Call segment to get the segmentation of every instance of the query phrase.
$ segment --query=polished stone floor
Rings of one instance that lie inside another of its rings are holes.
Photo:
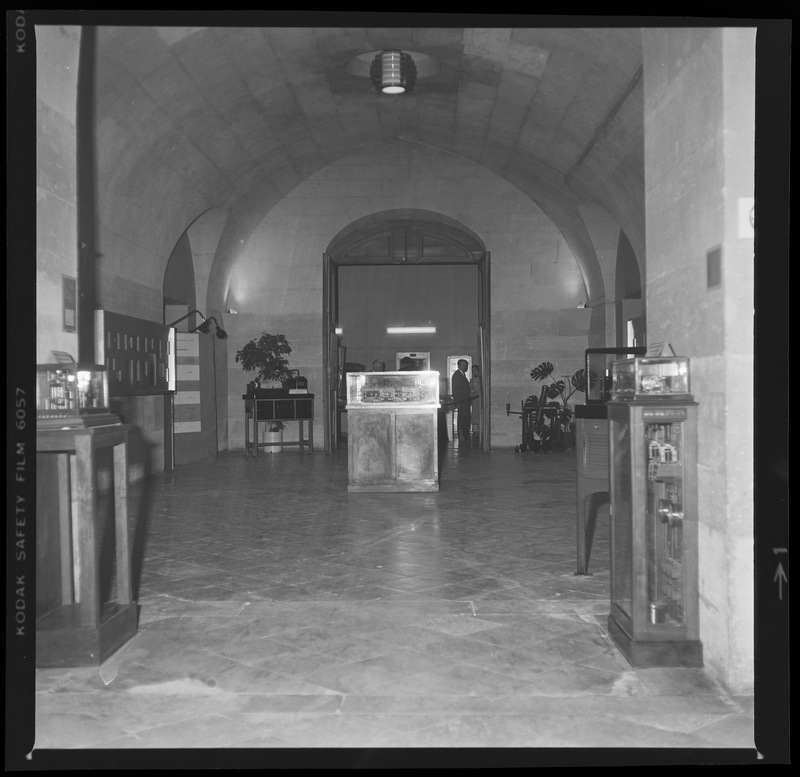
[[[464,445],[447,449],[438,493],[347,493],[347,452],[302,454],[289,450],[247,459],[240,450],[222,454],[216,462],[183,466],[131,487],[130,499],[134,584],[140,611],[138,634],[99,667],[36,669],[36,749],[223,749],[229,753],[357,749],[389,754],[493,747],[534,758],[538,748],[645,748],[663,752],[720,748],[749,751],[753,748],[753,699],[730,697],[703,669],[632,669],[608,637],[609,570],[607,513],[601,513],[587,575],[576,575],[574,452],[543,454],[500,450],[487,454]]]

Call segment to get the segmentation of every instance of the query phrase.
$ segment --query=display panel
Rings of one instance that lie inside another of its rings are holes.
[[[105,365],[108,377],[108,386],[112,397],[159,394],[175,390],[176,366],[175,330],[167,325],[103,310],[95,310],[95,359]]]
[[[439,373],[435,371],[366,373],[347,373],[347,397],[348,407],[376,405],[390,403],[408,405],[439,406]]]

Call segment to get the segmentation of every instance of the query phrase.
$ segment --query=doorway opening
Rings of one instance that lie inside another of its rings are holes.
[[[482,399],[488,409],[490,392],[489,326],[490,322],[490,255],[477,235],[451,218],[429,211],[405,210],[383,212],[358,221],[343,230],[331,243],[323,258],[323,391],[325,447],[328,454],[340,446],[346,426],[346,374],[360,365],[368,371],[373,362],[384,362],[392,370],[399,352],[420,352],[429,354],[430,369],[440,373],[440,397],[446,397],[451,390],[447,355],[466,352],[472,364],[481,365]],[[489,412],[480,414],[482,449],[490,451]],[[411,326],[427,325],[427,333],[398,336],[390,332],[396,325]]]

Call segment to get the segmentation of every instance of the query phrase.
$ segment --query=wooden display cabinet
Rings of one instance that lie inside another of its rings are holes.
[[[612,401],[608,405],[610,469],[611,529],[611,609],[608,621],[610,635],[633,667],[699,667],[703,665],[702,645],[699,639],[697,473],[696,451],[697,447],[696,402],[676,401],[665,397],[634,401]]]
[[[133,598],[127,502],[128,455],[127,449],[130,426],[118,423],[84,428],[37,429],[37,591],[36,662],[38,666],[84,666],[101,664],[137,632],[138,607]],[[98,512],[97,462],[102,449],[111,449],[113,461],[114,526],[106,528],[114,543],[114,599],[106,600],[103,595],[102,549],[97,541],[101,527]]]

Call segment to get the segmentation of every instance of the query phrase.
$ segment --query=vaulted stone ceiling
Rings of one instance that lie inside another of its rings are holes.
[[[285,28],[98,27],[96,31],[96,111],[99,200],[107,214],[104,228],[124,238],[149,233],[153,251],[163,256],[195,218],[215,205],[230,211],[220,250],[240,244],[275,203],[305,178],[329,164],[370,145],[400,140],[431,145],[483,164],[527,193],[551,216],[578,253],[588,238],[577,209],[582,200],[602,205],[620,224],[637,250],[643,250],[643,119],[641,31],[637,29]],[[412,93],[396,97],[377,94],[364,74],[363,53],[394,47],[420,54],[420,76]]]

